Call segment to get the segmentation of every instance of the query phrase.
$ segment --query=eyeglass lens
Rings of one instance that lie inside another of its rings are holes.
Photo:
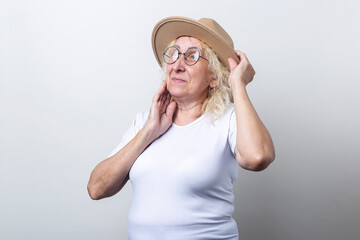
[[[194,65],[198,60],[200,56],[199,50],[196,48],[190,48],[184,53],[180,53],[178,49],[177,48],[172,46],[166,49],[163,56],[164,56],[164,61],[169,64],[175,63],[177,59],[178,59],[180,54],[184,54],[184,59],[186,64],[189,65]]]

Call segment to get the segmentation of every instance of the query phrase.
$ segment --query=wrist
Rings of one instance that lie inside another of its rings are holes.
[[[139,137],[147,144],[145,145],[149,145],[157,138],[153,136],[153,131],[150,129],[146,127],[148,126],[144,126],[138,133]]]
[[[246,92],[246,84],[242,81],[240,80],[236,81],[232,80],[232,82],[230,79],[230,88],[232,92],[235,91],[241,91],[245,90]]]

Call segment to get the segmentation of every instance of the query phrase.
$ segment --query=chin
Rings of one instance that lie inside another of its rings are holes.
[[[178,92],[170,92],[170,95],[174,98],[180,98],[184,96],[185,95]]]
[[[185,94],[184,90],[182,86],[178,86],[175,84],[169,83],[171,84],[167,85],[167,89],[172,96],[176,96]]]
[[[182,91],[179,89],[168,89],[168,90],[170,94],[173,98],[180,98],[185,96],[186,94]]]

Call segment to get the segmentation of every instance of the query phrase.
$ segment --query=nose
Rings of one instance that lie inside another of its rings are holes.
[[[185,71],[185,57],[184,59],[185,55],[180,53],[178,58],[174,64],[173,62],[173,71],[177,72],[181,72]]]

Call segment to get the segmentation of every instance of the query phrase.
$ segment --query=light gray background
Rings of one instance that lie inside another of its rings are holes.
[[[209,17],[216,19],[231,35],[235,43],[235,48],[245,52],[257,72],[253,82],[246,88],[257,111],[273,137],[277,154],[276,160],[267,170],[258,173],[241,170],[234,189],[236,196],[235,215],[241,239],[334,239],[358,239],[360,232],[359,122],[360,54],[359,4],[355,1],[176,1],[154,1],[74,0],[32,1],[0,0],[0,158],[0,240],[27,239],[126,239],[128,211],[131,203],[132,191],[130,183],[114,197],[98,201],[91,200],[87,194],[86,186],[91,170],[112,151],[138,111],[148,110],[153,95],[160,83],[160,72],[152,52],[150,38],[153,26],[162,18],[172,15],[181,15],[194,18]]]

